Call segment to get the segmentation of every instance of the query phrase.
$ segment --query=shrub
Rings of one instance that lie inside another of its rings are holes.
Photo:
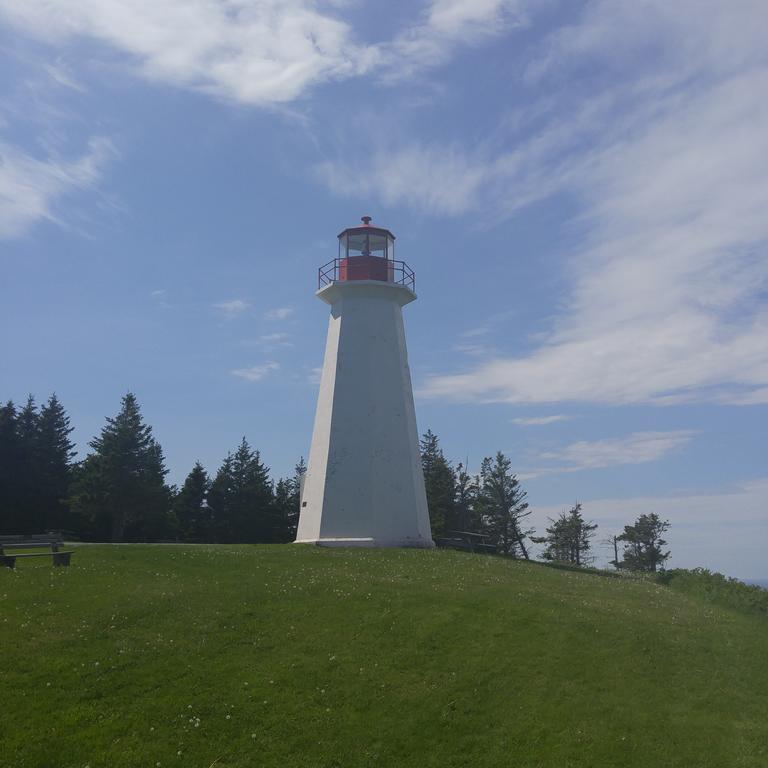
[[[755,613],[768,618],[768,591],[758,586],[748,585],[734,578],[703,568],[688,569],[673,569],[659,573],[655,579],[659,582],[685,593],[698,596],[723,606],[750,613]]]

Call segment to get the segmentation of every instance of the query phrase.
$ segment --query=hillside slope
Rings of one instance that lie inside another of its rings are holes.
[[[293,546],[130,546],[80,546],[69,569],[21,562],[16,572],[0,571],[0,766],[27,766],[314,766],[517,766],[521,768],[595,768],[601,766],[764,768],[768,765],[768,622],[759,617],[739,614],[653,584],[556,570],[531,564],[444,551],[352,551]]]

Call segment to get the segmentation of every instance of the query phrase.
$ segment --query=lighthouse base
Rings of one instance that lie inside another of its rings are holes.
[[[409,548],[430,549],[435,547],[433,540],[417,539],[391,539],[369,538],[323,538],[319,539],[297,540],[293,543],[300,544],[312,544],[323,547],[387,548]]]

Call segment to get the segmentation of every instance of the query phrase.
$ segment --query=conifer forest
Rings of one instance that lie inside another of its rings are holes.
[[[144,419],[135,394],[125,394],[114,417],[107,417],[100,433],[88,443],[88,453],[80,460],[70,437],[73,430],[69,416],[55,393],[39,406],[31,394],[22,407],[9,401],[0,407],[0,535],[31,534],[57,530],[74,540],[106,542],[285,543],[294,541],[300,508],[301,480],[306,468],[302,457],[289,477],[274,478],[261,451],[243,438],[213,473],[196,462],[179,488],[168,483],[163,449]],[[479,473],[472,475],[462,463],[453,464],[445,457],[436,434],[429,430],[421,437],[420,447],[433,539],[446,546],[469,534],[489,551],[520,559],[532,559],[532,545],[538,546],[540,559],[579,568],[594,563],[593,546],[597,525],[584,517],[579,503],[553,520],[539,536],[526,522],[532,511],[509,458],[500,451],[481,460]],[[663,536],[670,524],[653,513],[644,514],[612,539],[615,555],[610,564],[617,569],[654,572],[661,569],[670,555]]]

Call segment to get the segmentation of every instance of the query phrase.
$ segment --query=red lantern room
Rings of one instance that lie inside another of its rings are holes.
[[[319,287],[338,281],[343,282],[365,280],[373,280],[389,282],[405,285],[410,288],[414,288],[414,274],[405,263],[394,259],[394,246],[395,236],[387,229],[371,225],[371,216],[362,216],[363,225],[345,229],[338,236],[339,243],[338,258],[319,269]]]

